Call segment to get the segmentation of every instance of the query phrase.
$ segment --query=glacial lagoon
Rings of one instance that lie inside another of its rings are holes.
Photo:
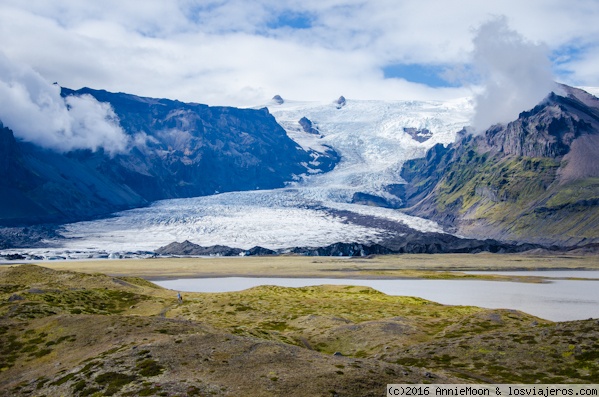
[[[571,271],[560,275],[564,277],[589,278],[588,280],[549,279],[547,283],[530,283],[478,280],[380,279],[289,278],[230,277],[216,278],[197,278],[153,281],[162,287],[183,292],[206,292],[210,293],[238,291],[261,285],[273,285],[287,287],[299,287],[328,284],[368,286],[389,295],[418,297],[448,305],[469,305],[490,308],[499,308],[519,310],[551,321],[564,321],[599,318],[599,280],[593,280],[599,272],[590,275]],[[530,271],[523,275],[533,275]]]

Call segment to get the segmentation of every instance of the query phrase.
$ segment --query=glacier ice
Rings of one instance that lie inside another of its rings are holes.
[[[270,112],[296,142],[304,148],[323,152],[329,147],[341,154],[341,162],[329,173],[303,175],[282,189],[226,193],[203,197],[159,201],[148,207],[120,212],[109,218],[65,225],[63,235],[68,239],[61,242],[53,242],[69,252],[113,252],[152,251],[171,242],[187,240],[205,246],[220,244],[247,249],[257,245],[273,249],[300,246],[323,246],[338,242],[352,242],[373,243],[381,240],[386,230],[376,227],[376,219],[384,219],[403,224],[420,231],[443,232],[442,228],[434,222],[406,215],[396,210],[352,204],[350,199],[357,191],[389,198],[384,186],[403,182],[398,174],[404,161],[424,155],[427,149],[437,143],[447,144],[453,142],[457,132],[467,125],[473,106],[468,98],[444,102],[425,101],[360,101],[348,99],[344,107],[339,107],[333,102],[302,102],[287,100],[282,103],[270,102],[268,106]],[[433,136],[425,142],[416,142],[403,128],[429,129]],[[321,136],[304,132],[298,121],[303,117],[307,117],[317,126]],[[347,212],[374,218],[367,226],[355,224],[342,215]]]

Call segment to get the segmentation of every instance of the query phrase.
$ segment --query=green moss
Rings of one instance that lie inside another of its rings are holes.
[[[576,360],[582,361],[599,360],[599,346],[594,346],[594,348],[588,350],[582,353],[575,355]]]
[[[79,392],[85,389],[87,384],[86,381],[82,380],[80,380],[73,385],[73,391],[75,392]]]
[[[51,383],[51,385],[55,385],[58,386],[63,384],[72,379],[77,374],[71,373],[69,374],[68,374]]]
[[[32,301],[42,301],[53,307],[59,307],[73,314],[79,314],[83,313],[94,314],[119,314],[126,310],[129,306],[137,304],[142,301],[148,299],[145,296],[126,291],[105,289],[87,289],[85,290],[74,290],[50,291],[40,294],[26,294],[27,298]]]
[[[470,221],[482,221],[487,224],[492,224],[518,236],[528,236],[531,231],[536,232],[543,230],[545,236],[555,236],[562,239],[564,235],[576,238],[595,237],[599,231],[599,207],[593,203],[599,199],[599,178],[589,178],[562,185],[557,182],[557,172],[561,164],[553,158],[536,158],[513,156],[492,156],[487,153],[480,155],[471,149],[449,165],[436,185],[434,192],[434,199],[439,212],[457,212]]]
[[[107,387],[104,394],[108,396],[112,395],[119,391],[122,387],[134,381],[137,377],[134,375],[129,375],[121,373],[113,372],[107,372],[97,376],[95,379],[96,382],[101,385]]]
[[[121,276],[123,277],[118,277],[118,279],[134,285],[151,288],[154,289],[161,289],[163,288],[151,282],[139,277],[133,277]]]
[[[575,203],[582,200],[591,200],[599,198],[599,178],[588,178],[579,180],[560,186],[560,189],[545,203],[546,207],[553,208]]]
[[[42,388],[49,380],[49,379],[45,377],[40,377],[42,378],[38,378],[37,381],[36,389],[38,390]]]
[[[487,154],[479,155],[473,152],[468,156],[462,157],[450,166],[445,178],[441,180],[437,190],[437,203],[441,210],[457,205],[462,213],[474,206],[485,202],[491,207],[503,202],[515,207],[520,208],[544,194],[547,188],[555,178],[559,163],[552,159],[544,158],[532,158],[512,156],[498,159]],[[494,196],[494,200],[489,198]]]
[[[427,362],[423,360],[418,358],[404,357],[399,359],[398,359],[394,362],[401,365],[411,366],[422,367],[426,366]]]
[[[34,356],[38,358],[42,357],[51,353],[52,351],[52,349],[42,349],[38,351],[34,353],[33,352],[33,357]]]
[[[140,375],[147,377],[156,376],[162,373],[163,367],[156,361],[152,359],[146,359],[136,364],[136,366],[139,370]]]
[[[158,387],[146,387],[131,395],[144,396],[153,396],[157,394],[161,389]]]
[[[288,327],[287,323],[286,322],[278,321],[271,321],[267,322],[260,323],[260,327],[263,328],[271,330],[281,331],[285,331]]]
[[[96,387],[91,387],[93,388],[85,389],[84,389],[79,392],[79,396],[82,397],[93,396],[97,393],[101,391],[101,389]]]
[[[10,294],[27,288],[28,287],[24,285],[14,284],[6,284],[2,283],[4,284],[0,284],[0,294]]]

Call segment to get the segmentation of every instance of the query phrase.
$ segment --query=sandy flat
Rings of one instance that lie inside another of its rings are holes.
[[[297,256],[253,257],[167,258],[75,261],[40,261],[39,265],[58,270],[69,270],[90,273],[102,273],[117,276],[136,276],[152,279],[204,277],[227,277],[232,276],[243,277],[316,277],[339,278],[411,278],[430,277],[435,273],[451,271],[486,270],[537,270],[560,269],[599,270],[599,257],[594,256],[541,255],[485,254],[394,255],[365,258],[313,257]]]

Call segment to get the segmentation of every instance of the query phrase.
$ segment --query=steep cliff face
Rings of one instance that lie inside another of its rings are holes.
[[[141,206],[158,199],[199,196],[234,190],[250,190],[280,187],[305,173],[327,171],[333,168],[338,159],[334,152],[320,153],[305,151],[289,138],[266,109],[243,109],[219,107],[161,99],[143,98],[122,93],[118,94],[84,88],[77,91],[62,89],[62,96],[87,94],[111,105],[131,143],[126,152],[111,156],[102,151],[78,150],[60,154],[15,139],[12,131],[0,127],[0,178],[3,189],[0,193],[0,224],[29,224],[43,222],[63,222],[90,218],[123,209]]]
[[[555,158],[563,156],[569,152],[573,142],[582,135],[591,134],[597,131],[599,115],[599,100],[587,98],[584,92],[568,87],[564,87],[564,97],[551,92],[547,99],[530,111],[521,113],[519,118],[505,126],[496,126],[487,131],[485,138],[490,150],[501,152],[507,155],[511,155],[531,157],[548,157]]]
[[[317,171],[328,171],[334,167],[336,160],[334,153],[324,154],[304,151],[290,138],[266,109],[242,109],[227,107],[210,107],[206,105],[161,99],[142,98],[126,94],[117,94],[87,89],[73,91],[63,90],[63,95],[74,95],[88,94],[94,96],[98,101],[110,103],[119,118],[121,126],[129,134],[146,141],[128,153],[102,163],[103,171],[122,181],[148,200],[166,198],[199,196],[227,191],[260,189],[280,187],[297,176],[307,172],[309,163]],[[318,162],[312,162],[318,156]]]
[[[521,113],[518,119],[506,125],[494,126],[481,136],[466,136],[448,147],[437,146],[432,148],[423,159],[412,160],[405,163],[401,175],[408,181],[403,198],[409,213],[434,219],[460,234],[471,237],[551,244],[570,245],[599,242],[599,100],[582,91],[564,86],[562,95],[552,94],[542,103],[530,111]]]
[[[15,138],[12,131],[4,126],[0,123],[0,217],[3,219],[17,219],[28,216],[35,217],[44,213],[44,210],[40,207],[23,192],[33,189],[40,183],[40,179],[30,172],[24,164],[21,151]]]
[[[0,133],[0,151],[4,155],[0,171],[0,225],[17,225],[68,221],[78,219],[90,218],[113,211],[147,204],[146,200],[127,186],[118,182],[103,174],[93,162],[86,162],[84,158],[100,160],[103,155],[89,152],[71,153],[65,155],[42,149],[32,144],[19,142],[15,139],[11,130],[5,128]]]

